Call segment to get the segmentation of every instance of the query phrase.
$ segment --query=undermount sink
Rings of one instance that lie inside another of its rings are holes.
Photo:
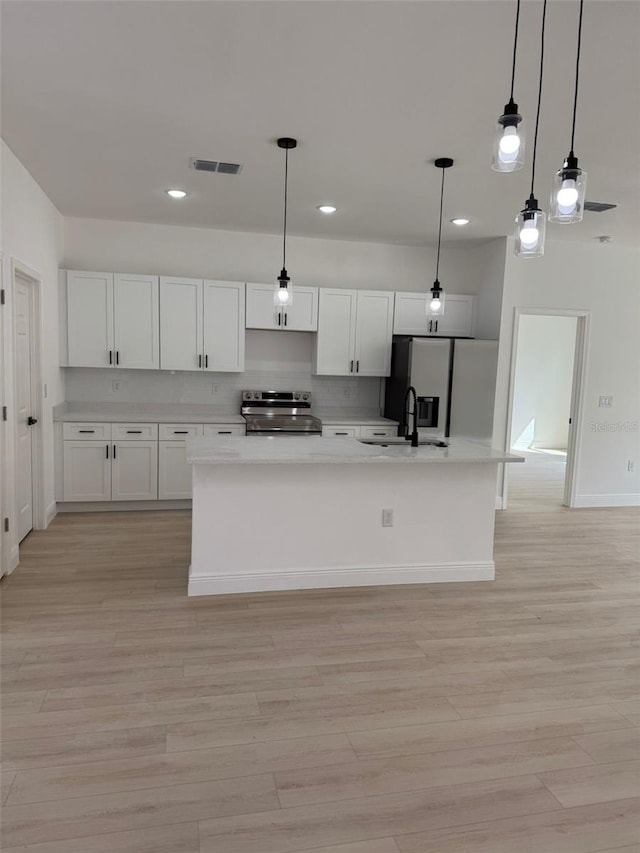
[[[389,437],[391,438],[365,439],[359,439],[360,443],[367,445],[381,446],[383,447],[388,446],[392,447],[397,446],[402,446],[411,447],[411,442],[402,437]],[[448,443],[440,439],[430,439],[420,438],[417,446],[448,447]]]

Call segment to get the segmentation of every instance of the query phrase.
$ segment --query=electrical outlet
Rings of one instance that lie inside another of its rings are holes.
[[[635,472],[635,460],[628,460],[627,469],[628,472]]]
[[[604,408],[613,408],[613,396],[599,396],[599,401],[598,406]]]
[[[382,510],[382,527],[393,527],[393,509],[389,508]]]
[[[212,385],[212,395],[214,395],[215,396],[218,392],[218,388],[219,388],[218,384],[214,383]]]
[[[112,391],[117,393],[120,389],[120,382],[115,380],[113,381],[112,382]]]

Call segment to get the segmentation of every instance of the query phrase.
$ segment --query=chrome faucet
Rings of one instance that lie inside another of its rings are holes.
[[[414,386],[409,386],[406,391],[404,403],[404,409],[405,419],[408,415],[412,415],[413,419],[413,429],[409,435],[409,426],[408,419],[405,429],[405,440],[410,441],[412,447],[419,447],[419,439],[417,425],[417,393]],[[413,395],[413,409],[410,413],[407,408],[410,395]]]

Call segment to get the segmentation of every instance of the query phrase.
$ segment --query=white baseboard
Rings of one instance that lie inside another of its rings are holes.
[[[495,501],[495,509],[498,510],[502,510],[504,509],[503,498],[502,496],[496,496]]]
[[[46,508],[45,515],[45,530],[57,514],[57,504],[55,500]]]
[[[187,595],[193,596],[281,590],[435,583],[481,581],[490,581],[495,579],[495,565],[493,561],[474,563],[457,563],[417,566],[400,566],[313,569],[259,573],[239,573],[235,575],[200,575],[193,577],[190,572]]]
[[[640,506],[640,494],[627,493],[625,494],[609,494],[587,495],[577,495],[574,500],[573,508],[617,507],[629,507]]]
[[[16,545],[12,546],[9,556],[9,562],[7,574],[10,574],[18,566],[19,562],[19,547],[16,543]]]
[[[59,502],[56,510],[60,513],[99,512],[142,511],[159,510],[191,509],[192,504],[191,500],[164,500],[160,501],[119,501],[107,502],[103,501],[93,502]]]

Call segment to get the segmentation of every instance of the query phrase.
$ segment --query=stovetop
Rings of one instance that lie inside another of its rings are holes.
[[[243,391],[241,412],[247,423],[247,434],[321,434],[322,424],[320,419],[311,415],[311,391]]]

